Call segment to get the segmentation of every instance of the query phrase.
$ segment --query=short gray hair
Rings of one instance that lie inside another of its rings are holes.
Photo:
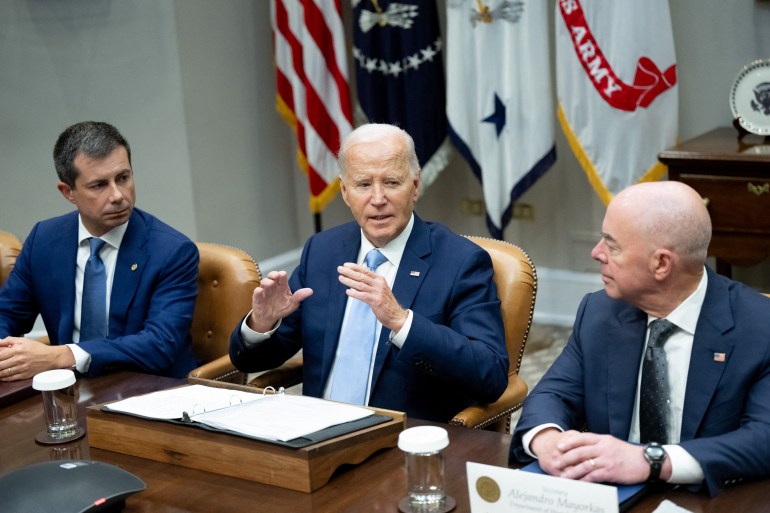
[[[338,155],[338,164],[341,176],[345,176],[347,169],[347,153],[349,148],[355,144],[364,143],[375,143],[389,137],[401,139],[403,148],[403,155],[405,158],[412,177],[419,177],[420,169],[419,161],[417,157],[413,138],[404,130],[394,125],[388,124],[369,123],[359,126],[343,139]]]

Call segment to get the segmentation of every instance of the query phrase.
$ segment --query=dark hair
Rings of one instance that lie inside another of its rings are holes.
[[[127,141],[114,126],[103,122],[86,121],[72,125],[63,131],[58,138],[54,147],[53,156],[56,171],[60,181],[75,189],[75,181],[79,174],[79,170],[74,165],[74,161],[78,154],[83,154],[89,157],[98,159],[106,157],[119,146],[123,146],[127,150],[129,165],[131,161],[131,151]]]

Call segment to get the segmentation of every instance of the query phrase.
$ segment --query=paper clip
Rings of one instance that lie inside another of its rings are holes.
[[[264,388],[263,392],[263,396],[264,398],[268,397],[268,391],[270,391],[270,395],[274,398],[276,397],[280,397],[284,395],[285,391],[284,387],[280,387],[276,392],[276,389],[272,386],[268,386]]]

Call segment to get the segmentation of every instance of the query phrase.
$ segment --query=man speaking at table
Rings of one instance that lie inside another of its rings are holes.
[[[569,343],[526,400],[511,444],[511,458],[523,462],[537,457],[542,468],[549,474],[595,482],[634,483],[655,480],[706,488],[713,496],[729,481],[770,476],[770,299],[705,267],[705,259],[711,235],[711,222],[702,198],[690,187],[677,181],[638,184],[621,191],[609,204],[603,221],[601,239],[591,253],[600,263],[605,290],[587,295],[580,304]]]
[[[253,293],[253,310],[231,336],[230,357],[239,370],[250,372],[276,367],[303,349],[303,394],[403,411],[413,417],[445,422],[470,404],[494,402],[506,388],[508,366],[500,304],[494,283],[491,259],[483,249],[441,225],[422,221],[412,210],[419,194],[420,171],[412,139],[405,131],[391,125],[371,124],[357,128],[343,142],[339,154],[341,194],[356,220],[312,236],[305,245],[299,266],[288,280],[286,271],[270,272]]]
[[[123,136],[110,124],[98,122],[82,122],[67,128],[59,137],[54,148],[54,161],[59,180],[58,189],[65,198],[77,207],[76,211],[36,224],[24,243],[13,270],[0,291],[0,379],[7,381],[29,378],[42,371],[59,368],[73,368],[84,374],[97,375],[120,369],[134,370],[183,378],[195,365],[189,335],[197,289],[198,253],[194,242],[150,214],[134,208],[135,194],[130,148]],[[39,313],[43,318],[51,345],[21,337],[31,330]]]

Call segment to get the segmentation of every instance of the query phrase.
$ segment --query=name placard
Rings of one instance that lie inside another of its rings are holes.
[[[613,486],[590,483],[512,469],[468,462],[467,469],[470,503],[472,513],[499,513],[517,511],[532,513],[619,513],[618,490]]]

